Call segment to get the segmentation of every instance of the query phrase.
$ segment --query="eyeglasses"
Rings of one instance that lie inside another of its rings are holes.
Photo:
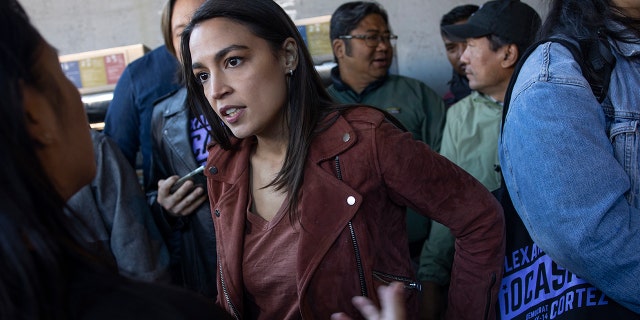
[[[344,35],[337,37],[340,39],[357,39],[364,40],[366,45],[373,48],[378,46],[381,41],[387,44],[395,45],[395,41],[398,39],[398,35],[389,34],[385,34],[381,35],[377,34],[368,34],[366,35]]]

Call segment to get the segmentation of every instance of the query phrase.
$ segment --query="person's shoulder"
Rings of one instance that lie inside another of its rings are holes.
[[[141,72],[146,70],[149,71],[154,72],[154,70],[147,70],[148,67],[154,65],[159,65],[167,68],[176,66],[174,67],[178,67],[177,60],[167,49],[165,45],[162,45],[146,53],[139,58],[131,62],[126,68],[131,72]]]
[[[580,68],[570,50],[564,44],[552,41],[548,41],[538,45],[530,54],[523,63],[522,68],[517,76],[526,75],[532,77],[538,77],[542,80],[552,79],[557,76],[563,77],[568,73],[580,72]]]
[[[449,107],[448,112],[461,112],[462,110],[466,110],[472,107],[478,99],[483,99],[483,95],[482,95],[478,92],[474,90],[467,96],[461,99],[460,100]]]
[[[385,116],[384,112],[379,109],[372,106],[362,105],[354,105],[346,110],[342,115],[348,123],[363,122],[374,124],[378,124],[384,120]]]
[[[472,108],[474,104],[474,98],[480,96],[475,90],[471,94],[465,97],[452,105],[448,108],[446,112],[446,122],[449,123],[457,122],[461,122],[465,115],[469,113]]]
[[[388,75],[388,82],[394,83],[399,86],[410,88],[414,88],[419,91],[428,93],[430,95],[437,96],[438,99],[442,99],[433,89],[424,82],[420,80],[410,77],[402,75]]]
[[[173,107],[180,110],[183,108],[186,101],[187,91],[186,87],[183,86],[178,89],[170,92],[158,98],[154,103],[154,113],[156,113],[156,109],[161,109],[165,110],[165,109]]]
[[[582,74],[580,66],[573,56],[570,50],[564,45],[557,42],[549,41],[540,44],[525,58],[526,60],[522,62],[522,66],[517,75],[516,82],[514,85],[512,98],[525,91],[529,92],[537,87],[533,84],[540,83],[560,84],[584,86],[588,87],[587,81]]]
[[[407,76],[395,74],[389,74],[388,77],[387,81],[392,82],[398,83],[402,83],[408,85],[415,86],[426,85],[425,83],[417,79]]]

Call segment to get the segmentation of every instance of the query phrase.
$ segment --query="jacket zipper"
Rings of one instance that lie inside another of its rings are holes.
[[[392,283],[386,279],[390,279],[404,283],[404,289],[411,289],[419,291],[422,291],[422,287],[420,283],[416,282],[409,278],[393,275],[382,272],[377,271],[373,271],[373,276],[380,281],[386,284]]]
[[[490,284],[488,288],[487,294],[487,298],[485,308],[485,314],[484,318],[485,320],[489,319],[490,304],[492,296],[491,291],[492,291],[492,287],[495,285],[496,281],[496,274],[492,272],[491,277]]]
[[[361,287],[361,296],[367,297],[368,295],[362,262],[360,253],[355,232],[352,221],[349,221],[348,225],[353,246],[355,255],[358,273],[360,283]],[[342,181],[342,177],[340,165],[338,156],[336,156],[335,161],[336,175],[338,179]]]
[[[221,284],[223,291],[224,297],[227,303],[233,312],[234,317],[239,320],[241,318],[240,317],[237,310],[233,304],[230,298],[226,285],[223,275],[221,262],[219,258],[218,260],[218,264],[221,282]]]
[[[362,264],[361,258],[354,229],[351,220],[348,224],[350,231],[352,242],[354,249],[357,266],[361,288],[361,295],[367,298],[368,294]]]

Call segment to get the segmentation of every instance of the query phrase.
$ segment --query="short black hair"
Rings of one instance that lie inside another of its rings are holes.
[[[463,5],[454,7],[453,9],[444,15],[442,17],[440,24],[442,26],[452,25],[460,21],[466,20],[474,13],[479,9],[479,6],[471,4]]]
[[[342,35],[348,35],[352,30],[356,29],[359,23],[367,16],[371,14],[377,14],[381,16],[386,24],[388,25],[388,16],[386,11],[382,7],[382,6],[375,2],[365,1],[356,1],[352,2],[348,2],[340,5],[332,15],[330,22],[330,36],[331,42]]]

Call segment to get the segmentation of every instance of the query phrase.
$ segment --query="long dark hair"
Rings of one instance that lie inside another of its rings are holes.
[[[637,42],[640,35],[640,19],[632,18],[624,16],[619,8],[614,5],[611,0],[552,0],[550,4],[548,15],[539,32],[539,39],[545,39],[555,35],[562,34],[577,40],[582,40],[597,39],[601,33],[619,41],[633,42]],[[606,24],[612,21],[617,22],[625,28],[613,30]]]
[[[37,74],[43,70],[32,70],[38,55],[45,43],[40,35],[30,23],[22,7],[14,0],[0,1],[0,97],[0,180],[0,319],[63,319],[68,318],[64,311],[67,305],[65,292],[67,286],[65,261],[70,252],[82,252],[72,235],[71,225],[63,211],[65,201],[49,179],[36,154],[36,144],[31,138],[26,126],[21,87],[26,85],[45,90]]]
[[[289,135],[287,150],[283,167],[271,184],[279,190],[284,189],[289,195],[287,211],[294,216],[298,201],[297,194],[302,184],[305,160],[318,123],[330,113],[341,108],[333,105],[331,98],[324,88],[322,81],[314,67],[312,58],[294,23],[280,6],[272,0],[215,0],[206,2],[195,12],[190,23],[182,33],[182,43],[183,71],[188,91],[187,104],[196,112],[204,115],[211,127],[211,137],[225,150],[232,148],[231,138],[232,134],[213,110],[205,97],[202,87],[193,74],[191,65],[192,61],[189,45],[190,37],[193,30],[199,23],[215,18],[226,18],[246,26],[252,33],[268,42],[275,53],[280,49],[285,40],[290,37],[298,43],[298,64],[293,75],[288,77],[287,105],[285,110]]]

